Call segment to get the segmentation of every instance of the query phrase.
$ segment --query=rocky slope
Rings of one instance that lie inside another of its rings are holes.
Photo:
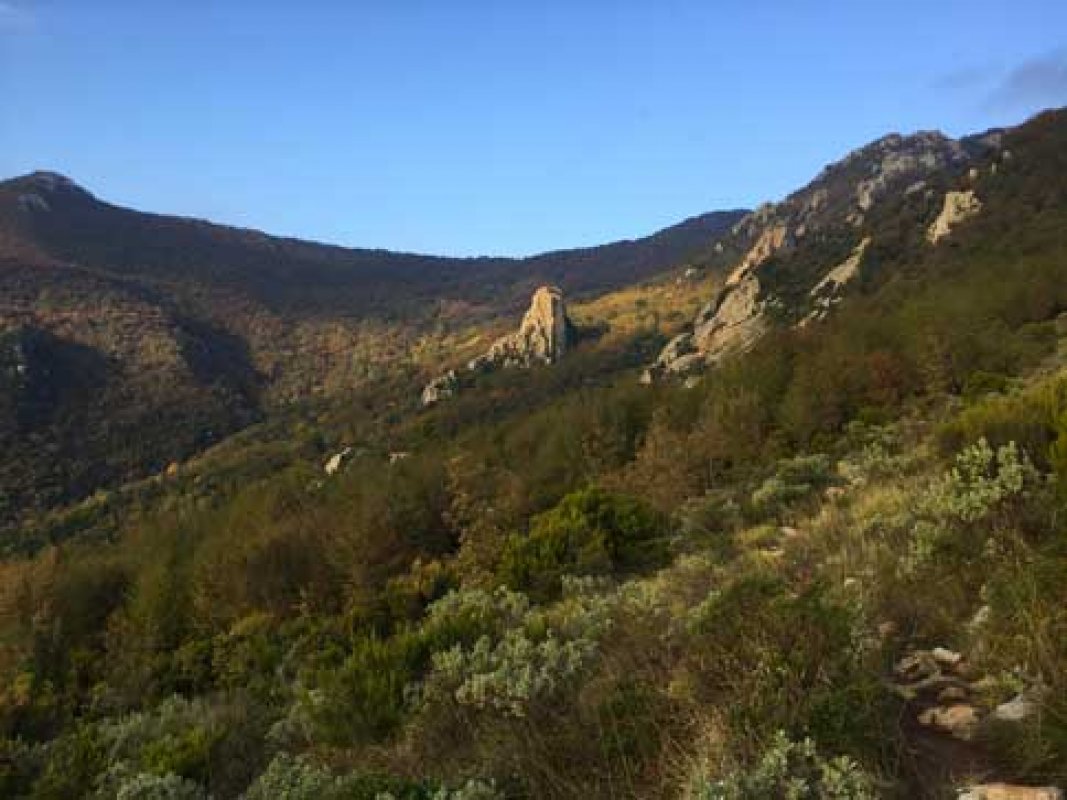
[[[524,315],[518,330],[496,340],[486,352],[469,361],[462,376],[454,369],[436,378],[425,387],[421,396],[423,405],[432,405],[453,396],[467,379],[476,374],[507,368],[527,368],[535,364],[552,365],[564,356],[574,339],[573,326],[567,315],[562,291],[556,286],[541,286],[534,292],[528,309]]]
[[[916,196],[931,204],[943,201],[941,212],[930,226],[928,240],[935,244],[980,210],[981,204],[973,189],[945,192],[943,186],[962,180],[977,180],[976,170],[967,170],[978,159],[998,149],[1002,137],[999,132],[957,141],[935,132],[922,132],[910,136],[890,135],[862,148],[824,169],[810,184],[778,203],[766,204],[740,220],[716,247],[718,258],[735,258],[722,290],[700,312],[689,330],[672,339],[642,378],[646,383],[665,376],[693,374],[733,353],[747,349],[771,327],[773,320],[786,319],[799,326],[824,318],[848,286],[860,276],[866,253],[872,244],[871,229],[883,205]]]

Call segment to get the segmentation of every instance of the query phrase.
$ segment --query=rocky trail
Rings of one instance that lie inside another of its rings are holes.
[[[907,704],[902,726],[911,747],[908,757],[915,759],[915,773],[931,778],[922,782],[927,785],[951,785],[959,788],[955,800],[1064,800],[1060,788],[1048,786],[1029,786],[1008,782],[1002,767],[993,761],[984,741],[993,725],[1017,725],[1039,711],[1040,683],[1032,681],[1010,701],[992,706],[986,701],[993,682],[989,676],[977,675],[964,655],[940,646],[929,650],[912,650],[895,664],[890,686]]]

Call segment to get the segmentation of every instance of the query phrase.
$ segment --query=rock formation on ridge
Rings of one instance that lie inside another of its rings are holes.
[[[490,372],[505,368],[527,368],[536,364],[553,364],[564,356],[573,340],[573,327],[567,315],[562,290],[553,286],[541,286],[533,294],[529,308],[524,315],[518,330],[497,339],[486,352],[470,360],[463,371],[469,374]],[[453,369],[434,379],[424,388],[421,396],[423,405],[428,406],[453,396],[462,384],[460,373]]]
[[[872,241],[865,228],[882,203],[891,198],[918,195],[927,203],[933,202],[938,179],[962,175],[977,155],[999,148],[999,138],[989,135],[957,141],[936,132],[921,132],[910,136],[888,135],[826,167],[810,184],[776,204],[765,204],[742,219],[719,243],[717,252],[732,253],[738,259],[718,295],[699,312],[690,330],[673,338],[641,378],[646,384],[662,377],[691,375],[731,354],[749,349],[769,329],[768,309],[784,312],[776,314],[800,326],[823,319],[840,300],[845,287],[857,278]],[[981,207],[972,190],[947,193],[943,213],[929,230],[928,239],[934,242],[945,235],[952,226],[974,214]],[[782,279],[793,266],[789,258],[818,249],[839,254],[813,269],[809,266]],[[782,282],[791,284],[788,298],[778,294]]]

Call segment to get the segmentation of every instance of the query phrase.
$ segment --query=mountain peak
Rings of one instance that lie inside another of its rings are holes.
[[[91,194],[67,176],[53,171],[40,170],[2,182],[0,186],[7,187],[16,193],[19,207],[25,212],[47,212],[53,209],[56,202],[66,199],[94,199]]]
[[[16,185],[25,190],[30,190],[45,194],[71,193],[72,192],[87,195],[91,194],[70,178],[58,172],[46,170],[38,170],[31,173],[10,179],[7,183]]]

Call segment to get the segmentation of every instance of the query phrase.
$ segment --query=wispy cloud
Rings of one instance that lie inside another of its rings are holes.
[[[965,90],[989,86],[997,78],[997,70],[995,66],[987,64],[964,67],[938,76],[932,81],[932,85],[935,89],[948,90]]]
[[[0,33],[22,31],[32,27],[33,17],[28,9],[7,0],[0,0]]]
[[[992,90],[987,99],[990,106],[1000,108],[1013,108],[1039,106],[1054,106],[1067,104],[1067,46],[1028,60],[1013,68]]]

